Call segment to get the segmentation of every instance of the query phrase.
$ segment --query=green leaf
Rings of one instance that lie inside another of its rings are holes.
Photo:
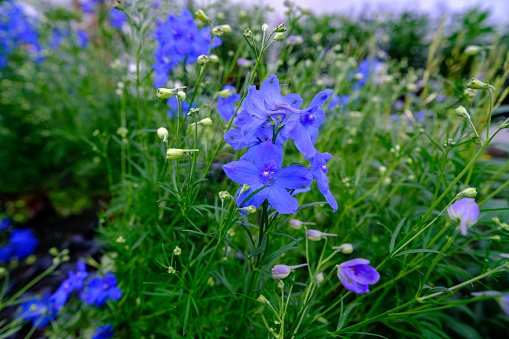
[[[395,257],[404,255],[408,254],[417,253],[435,253],[440,254],[444,256],[446,256],[446,255],[436,250],[428,249],[412,249],[410,250],[404,251],[399,253],[395,255]]]
[[[269,262],[273,259],[286,252],[292,249],[297,249],[297,247],[292,247],[302,240],[302,238],[300,238],[293,241],[287,245],[280,249],[274,252],[265,258],[260,265],[263,265]]]
[[[354,304],[350,304],[346,309],[344,313],[341,313],[340,317],[339,318],[337,327],[336,332],[341,330],[341,329],[344,325],[349,314],[354,308],[362,304],[360,303],[352,303]]]
[[[399,233],[406,219],[407,218],[403,218],[399,223],[393,235],[392,236],[390,243],[390,251],[388,252],[392,253],[394,249],[395,244],[397,236]]]

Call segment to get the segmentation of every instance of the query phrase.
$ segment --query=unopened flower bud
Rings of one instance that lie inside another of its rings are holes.
[[[177,256],[181,255],[182,251],[180,247],[178,246],[176,246],[173,251],[174,255],[178,255]]]
[[[220,191],[219,194],[220,199],[223,200],[227,200],[232,199],[232,198],[231,194],[227,191]]]
[[[321,272],[317,274],[316,277],[316,281],[317,285],[318,285],[324,281],[325,280],[324,276],[325,275]]]
[[[242,194],[246,192],[250,189],[250,188],[251,187],[246,184],[244,184],[241,189],[239,194]]]
[[[263,304],[270,304],[270,302],[262,295],[260,295],[257,299],[257,301]]]
[[[249,206],[241,208],[239,209],[245,211],[249,213],[255,213],[256,211],[256,206],[255,208],[253,205]]]
[[[284,39],[286,37],[282,34],[284,33],[276,33],[273,39],[273,41],[280,41]]]
[[[232,30],[230,25],[225,24],[225,25],[218,26],[222,29],[223,34],[230,34]]]
[[[187,115],[189,116],[193,116],[198,114],[200,109],[198,108],[191,108]]]
[[[158,87],[157,93],[157,97],[160,99],[167,99],[175,95],[176,91],[175,89],[159,88]]]
[[[205,64],[209,62],[209,57],[205,55],[200,55],[197,59],[198,63],[201,64]]]
[[[49,253],[54,256],[57,256],[59,253],[57,248],[56,247],[52,247],[51,249],[50,247]]]
[[[191,152],[196,152],[200,150],[196,149],[181,149],[169,148],[171,149],[167,149],[166,155],[167,153],[167,159],[170,160],[181,158],[184,154]]]
[[[302,228],[303,225],[315,225],[315,223],[309,222],[303,222],[299,220],[295,219],[291,219],[289,222],[289,226],[294,229],[298,230]]]
[[[196,12],[195,13],[195,17],[200,20],[206,23],[208,23],[210,20],[204,11],[200,9]]]
[[[313,241],[319,241],[322,239],[323,239],[328,236],[332,236],[336,237],[337,236],[336,234],[332,234],[324,233],[320,231],[316,230],[309,230],[306,234],[307,239]]]
[[[468,118],[469,116],[468,112],[467,111],[463,106],[459,106],[454,112],[456,115],[461,117]]]
[[[464,190],[459,194],[468,198],[473,198],[477,195],[476,188],[474,188],[471,187]]]
[[[351,254],[353,251],[353,247],[350,243],[346,243],[344,244],[340,245],[342,246],[333,247],[333,249],[339,250],[344,254]]]
[[[233,91],[228,89],[224,89],[218,92],[217,93],[218,96],[222,98],[229,98],[233,93]]]
[[[265,32],[268,30],[269,26],[268,24],[264,23],[262,26],[262,31]]]
[[[384,175],[386,173],[387,169],[387,167],[382,165],[382,166],[379,167],[379,171],[381,175]]]
[[[281,279],[278,284],[278,288],[283,289],[284,289],[284,283]]]
[[[274,30],[274,32],[286,32],[287,30],[284,23],[281,23],[281,24],[277,26]]]
[[[178,91],[177,94],[177,99],[180,101],[185,101],[186,97],[186,93],[182,91]]]
[[[353,76],[354,79],[357,80],[362,80],[364,77],[363,73],[355,73]]]
[[[306,15],[311,13],[311,11],[307,8],[299,8],[299,10],[300,10],[302,14]]]
[[[467,85],[467,88],[479,90],[480,89],[486,89],[490,88],[494,90],[495,88],[473,77]]]
[[[209,57],[209,61],[213,63],[218,63],[219,61],[219,59],[217,55],[213,54],[212,53]]]
[[[205,118],[201,120],[196,123],[196,124],[201,125],[207,127],[212,126],[212,122],[211,118]]]
[[[221,26],[217,26],[212,29],[213,36],[214,35],[219,37],[221,36],[225,33],[224,32]]]
[[[252,36],[252,31],[248,28],[244,30],[243,35],[247,38],[252,38],[253,34]]]
[[[166,142],[168,137],[169,133],[167,129],[163,127],[162,127],[157,130],[157,136],[164,142]]]
[[[464,51],[464,52],[466,55],[471,56],[478,54],[483,48],[479,46],[471,45],[469,47],[468,45]]]
[[[171,265],[169,268],[168,266],[168,272],[169,274],[173,274],[177,272],[176,271]]]

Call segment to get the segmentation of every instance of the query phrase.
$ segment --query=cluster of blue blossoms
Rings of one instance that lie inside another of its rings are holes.
[[[239,189],[236,195],[239,207],[251,206],[258,207],[266,200],[281,214],[292,214],[297,212],[299,202],[292,196],[296,191],[310,185],[314,178],[317,182],[320,191],[334,211],[339,207],[329,188],[326,163],[333,157],[328,153],[320,153],[314,145],[319,133],[319,128],[326,118],[322,108],[332,94],[332,90],[325,90],[317,94],[307,109],[299,109],[304,100],[297,94],[281,95],[279,82],[277,76],[273,75],[262,83],[258,91],[255,86],[249,86],[247,95],[242,104],[242,109],[234,118],[233,124],[238,127],[225,132],[224,140],[236,150],[248,148],[247,152],[238,160],[224,165],[223,169],[230,179],[240,184],[250,186],[247,191]],[[300,165],[283,167],[283,146],[288,139],[292,139],[296,147],[310,162],[310,169]],[[250,195],[261,188],[261,190],[241,206],[242,202]]]
[[[57,28],[53,28],[53,30],[49,44],[50,48],[57,51],[60,47],[64,39],[71,39],[71,32],[68,30],[62,30]],[[81,28],[76,31],[76,45],[80,48],[85,49],[88,45],[89,40],[89,36],[87,32]]]
[[[109,19],[111,26],[121,30],[124,22],[126,22],[127,18],[126,14],[120,10],[115,8],[111,8],[109,14]],[[91,14],[95,13],[99,4],[108,2],[112,3],[112,0],[83,0],[80,4],[82,11],[86,13]]]
[[[40,54],[41,48],[39,44],[39,35],[36,29],[34,20],[26,15],[25,14],[20,6],[14,2],[10,1],[5,1],[0,4],[0,70],[7,66],[7,57],[13,53],[17,49],[22,47],[27,51],[33,54],[37,60],[43,58]]]
[[[49,322],[57,318],[58,311],[64,306],[70,295],[74,292],[78,293],[81,301],[88,305],[93,305],[99,307],[105,304],[108,299],[119,300],[122,296],[122,292],[117,286],[117,279],[113,273],[107,273],[105,278],[93,277],[86,284],[85,281],[90,274],[86,271],[86,266],[84,262],[78,260],[76,272],[69,271],[68,277],[53,294],[47,294],[40,299],[33,298],[21,304],[21,310],[18,316],[25,321],[32,321],[33,326],[41,329],[48,325]],[[104,326],[98,327],[93,339],[105,339],[113,337],[114,331],[111,324]]]
[[[34,253],[40,241],[35,237],[30,229],[14,229],[10,234],[7,245],[0,247],[0,263],[7,263],[13,259],[17,259],[19,261],[26,259],[29,256]],[[0,223],[0,231],[7,230],[11,225],[11,221],[7,218],[3,218]]]
[[[157,22],[158,27],[154,30],[154,36],[159,45],[154,54],[156,62],[152,67],[156,74],[156,78],[153,84],[156,87],[164,87],[168,80],[169,72],[177,65],[182,62],[189,64],[195,63],[199,55],[208,54],[209,47],[214,48],[221,45],[221,40],[215,36],[211,42],[210,27],[206,27],[200,30],[197,25],[190,11],[184,8],[178,17],[171,13],[167,17],[166,22],[159,20]]]

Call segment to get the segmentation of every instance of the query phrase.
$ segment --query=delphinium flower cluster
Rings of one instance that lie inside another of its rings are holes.
[[[189,10],[183,9],[179,16],[170,13],[165,22],[161,20],[157,21],[157,27],[154,32],[154,36],[159,45],[154,54],[156,62],[152,67],[156,74],[156,78],[153,83],[155,87],[162,87],[167,83],[170,71],[176,66],[182,62],[187,64],[191,64],[197,61],[198,57],[205,54],[209,51],[209,47],[214,48],[221,45],[221,40],[217,37],[212,38],[210,32],[210,27],[208,26],[200,30],[192,14]]]
[[[68,271],[68,278],[62,282],[58,289],[52,294],[47,294],[40,298],[32,298],[21,304],[21,309],[17,317],[25,321],[31,321],[33,326],[41,329],[48,325],[50,321],[57,319],[59,310],[63,307],[71,295],[75,292],[84,304],[99,307],[105,305],[108,299],[119,300],[122,296],[122,292],[117,285],[117,279],[113,273],[107,273],[104,278],[96,276],[86,281],[90,274],[86,269],[86,264],[82,261],[78,261],[76,272]],[[111,324],[98,327],[94,338],[102,338],[104,339],[113,337],[114,331]]]
[[[332,158],[328,153],[320,153],[314,146],[319,133],[319,126],[325,121],[325,115],[321,107],[329,98],[333,91],[327,89],[317,94],[306,109],[300,109],[303,101],[299,94],[281,95],[279,81],[274,74],[262,83],[259,90],[254,86],[249,86],[247,95],[242,104],[242,109],[234,119],[233,124],[237,127],[226,132],[224,137],[226,142],[236,150],[248,148],[247,152],[238,160],[224,165],[223,169],[230,179],[240,184],[250,186],[247,190],[240,188],[236,194],[238,207],[253,206],[258,207],[266,200],[280,214],[292,214],[297,212],[298,202],[292,195],[293,191],[311,185],[314,176],[320,191],[334,210],[339,206],[329,189],[326,162]],[[297,165],[283,167],[283,146],[288,139],[292,139],[296,147],[311,163],[311,168]],[[243,204],[243,201],[256,191],[256,194]]]
[[[18,4],[12,1],[5,1],[0,4],[0,70],[7,66],[7,57],[13,53],[17,48],[22,48],[34,55],[36,59],[41,59],[40,52],[39,35],[35,26],[35,19],[28,16],[24,13],[22,7]]]

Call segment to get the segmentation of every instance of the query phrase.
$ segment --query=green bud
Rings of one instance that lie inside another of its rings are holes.
[[[157,136],[164,142],[166,142],[168,137],[169,133],[167,129],[163,127],[162,127],[157,130]]]
[[[247,38],[252,38],[253,34],[252,36],[252,31],[248,28],[244,30],[243,35]]]
[[[181,157],[185,154],[191,152],[196,152],[200,150],[196,149],[181,149],[169,148],[171,149],[167,149],[166,155],[167,153],[167,159],[170,160],[177,159]]]
[[[246,192],[250,189],[250,188],[251,187],[246,184],[244,184],[241,189],[240,194],[242,194]]]
[[[489,89],[495,90],[495,88],[494,87],[475,78],[472,78],[468,84],[467,83],[467,88],[479,90],[482,89],[486,89],[491,88]]]
[[[217,55],[213,54],[209,56],[209,61],[213,63],[218,63],[219,61],[219,59]]]
[[[273,41],[280,41],[286,38],[285,37],[283,34],[284,33],[276,33],[276,34],[273,39]]]
[[[252,206],[243,207],[245,208],[240,208],[240,210],[243,210],[249,213],[254,213],[256,212],[256,208],[255,207],[251,205]]]
[[[227,191],[220,191],[219,194],[220,199],[223,200],[227,200],[232,199],[232,198],[231,194]]]
[[[210,20],[204,11],[200,9],[196,12],[195,13],[195,17],[203,22],[208,23]]]
[[[287,28],[286,28],[284,23],[281,23],[281,24],[277,26],[274,30],[274,32],[286,32],[287,30]]]
[[[167,99],[175,95],[176,91],[175,89],[159,88],[158,87],[157,93],[157,97],[160,99]]]
[[[476,196],[477,192],[476,193],[476,188],[468,188],[464,190],[459,194],[468,198],[472,198]]]
[[[232,90],[231,90],[226,89],[222,90],[218,92],[217,93],[218,96],[222,98],[226,98],[230,97],[233,93]]]
[[[209,62],[209,57],[205,55],[200,55],[197,59],[198,63],[201,64],[205,64]]]
[[[479,46],[471,45],[469,47],[468,45],[464,51],[464,52],[466,55],[471,56],[478,54],[483,48]]]
[[[186,93],[182,91],[178,91],[177,94],[177,99],[180,101],[185,101],[186,97]]]
[[[467,111],[463,106],[459,106],[454,112],[456,115],[461,117],[468,118],[469,116],[468,112]]]

